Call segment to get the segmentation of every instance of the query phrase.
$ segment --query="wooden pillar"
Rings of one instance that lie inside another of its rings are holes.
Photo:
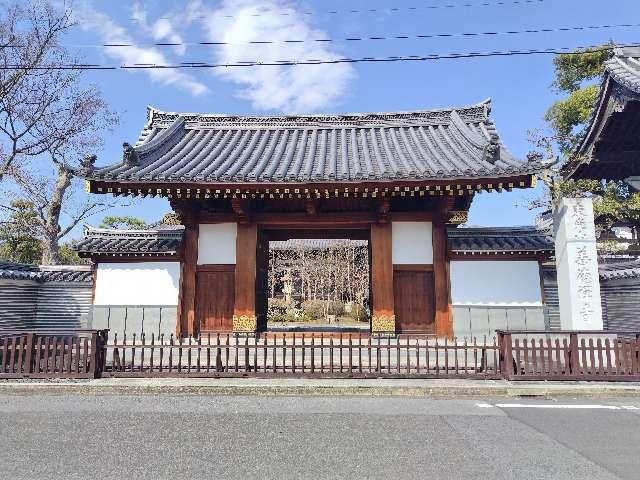
[[[257,225],[254,223],[239,223],[237,227],[236,254],[235,285],[235,298],[233,320],[233,332],[249,331],[253,332],[257,329],[256,306],[256,279]]]
[[[184,220],[185,229],[183,239],[183,247],[181,265],[178,317],[177,326],[177,336],[186,336],[195,335],[197,328],[195,314],[196,274],[198,251],[198,223],[193,218],[188,221]]]
[[[451,313],[450,294],[449,269],[447,254],[447,240],[445,219],[446,211],[444,208],[437,208],[433,218],[432,231],[433,264],[434,270],[435,310],[435,320],[436,334],[443,337],[453,338],[453,321]]]
[[[371,329],[375,332],[395,332],[396,327],[395,322],[392,253],[392,227],[390,222],[371,224],[371,239],[370,243],[371,257],[371,283],[372,317]]]

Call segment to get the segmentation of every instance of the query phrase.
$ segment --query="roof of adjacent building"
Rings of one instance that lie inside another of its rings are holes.
[[[300,249],[308,251],[319,250],[326,250],[331,248],[352,247],[367,247],[368,241],[364,240],[330,239],[288,239],[290,240],[278,241],[269,241],[269,247],[270,249],[283,251]]]
[[[605,64],[605,70],[598,98],[594,107],[593,113],[572,161],[564,168],[570,178],[587,178],[619,180],[632,176],[640,175],[640,93],[640,47],[615,48],[614,55]]]
[[[511,253],[526,254],[545,254],[554,252],[554,244],[551,232],[547,229],[541,229],[534,226],[523,226],[519,227],[485,227],[463,228],[449,228],[447,234],[449,241],[449,247],[452,253],[473,254]]]
[[[275,184],[355,182],[373,182],[451,179],[512,178],[537,173],[544,167],[538,158],[525,162],[515,159],[500,141],[493,121],[489,118],[490,104],[489,100],[471,106],[411,112],[332,115],[239,116],[163,112],[149,106],[148,120],[137,142],[118,163],[97,169],[86,175],[88,179],[108,182],[125,183]]]
[[[73,246],[81,257],[105,255],[110,256],[153,256],[157,255],[166,256],[175,256],[180,245],[184,228],[182,225],[173,225],[150,230],[125,230],[85,227],[84,238]]]
[[[29,264],[6,262],[0,262],[0,279],[11,280],[30,280],[38,282],[92,282],[92,273],[90,265],[62,265],[40,266]]]
[[[477,254],[503,253],[508,254],[548,254],[554,252],[554,243],[549,230],[530,226],[522,227],[495,227],[449,228],[447,232],[450,250],[454,253]],[[181,243],[183,232],[183,226],[172,226],[157,230],[128,230],[85,228],[85,238],[74,246],[82,257],[100,256],[134,256],[157,255],[175,256]],[[281,250],[300,248],[312,250],[325,249],[335,246],[344,245],[367,246],[367,240],[317,239],[290,239],[292,240],[270,242],[270,248]]]
[[[601,279],[609,280],[635,278],[640,278],[640,259],[634,259],[625,261],[612,263],[602,264],[599,265],[599,274]]]

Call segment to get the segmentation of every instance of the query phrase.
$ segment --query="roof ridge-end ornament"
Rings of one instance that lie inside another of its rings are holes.
[[[127,167],[133,167],[139,165],[139,159],[135,149],[129,143],[125,142],[123,144],[123,165]]]
[[[485,160],[492,164],[494,164],[499,160],[500,156],[500,144],[498,135],[494,132],[490,132],[490,139],[485,149]]]

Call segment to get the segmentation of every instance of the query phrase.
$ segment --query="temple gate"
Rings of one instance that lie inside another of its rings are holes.
[[[266,329],[266,280],[268,241],[295,238],[348,238],[369,240],[371,332],[432,333],[447,337],[453,336],[447,227],[465,222],[473,196],[483,191],[530,187],[543,166],[536,156],[523,163],[513,158],[500,142],[489,114],[489,102],[466,107],[406,113],[265,117],[180,114],[149,109],[149,119],[136,146],[125,145],[123,162],[95,170],[88,175],[88,191],[96,193],[167,197],[185,228],[179,252],[180,272],[177,331],[182,336],[211,331],[255,332]]]

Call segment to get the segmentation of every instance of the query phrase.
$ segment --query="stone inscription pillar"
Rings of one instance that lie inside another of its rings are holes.
[[[561,330],[603,330],[603,325],[594,222],[592,202],[590,198],[563,198],[557,207],[554,216],[555,247],[560,314]]]

